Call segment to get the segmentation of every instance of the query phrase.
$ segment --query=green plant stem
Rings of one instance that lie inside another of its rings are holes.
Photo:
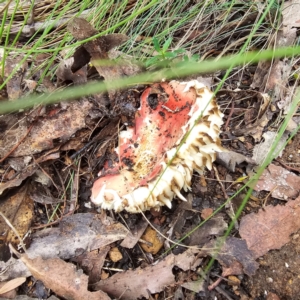
[[[77,99],[80,97],[102,92],[112,89],[117,89],[137,84],[158,82],[164,78],[171,79],[177,76],[183,77],[193,74],[210,73],[215,71],[229,68],[251,62],[255,63],[261,60],[267,60],[275,58],[294,56],[296,54],[300,54],[300,46],[294,47],[281,48],[274,50],[266,50],[259,52],[252,52],[246,53],[242,56],[233,55],[221,58],[217,61],[211,60],[204,61],[200,63],[188,62],[183,62],[173,67],[172,70],[161,70],[157,72],[148,72],[131,77],[123,78],[107,83],[89,83],[83,86],[79,86],[68,88],[62,91],[58,91],[54,93],[36,96],[32,95],[20,99],[16,101],[4,101],[0,103],[0,114],[7,113],[21,109],[26,109],[38,104],[48,104],[57,102]],[[175,70],[177,74],[173,74]]]

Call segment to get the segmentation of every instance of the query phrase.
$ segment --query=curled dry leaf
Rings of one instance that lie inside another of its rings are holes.
[[[110,34],[96,38],[93,40],[85,43],[75,51],[74,56],[74,63],[71,68],[72,72],[76,72],[78,70],[90,61],[96,68],[99,74],[105,78],[105,80],[111,80],[122,76],[122,69],[116,66],[112,65],[103,65],[99,66],[99,61],[104,60],[109,60],[108,51],[122,44],[128,40],[128,36],[121,34]],[[98,33],[89,22],[84,19],[80,18],[75,18],[70,22],[68,24],[68,28],[69,32],[73,35],[75,39],[79,40],[83,40],[94,36]]]
[[[113,209],[117,211],[125,210],[136,214],[141,210],[157,209],[164,204],[171,208],[171,201],[176,196],[182,200],[186,200],[179,190],[183,189],[187,192],[190,188],[192,174],[194,170],[202,174],[205,167],[210,169],[218,151],[224,151],[220,144],[219,134],[223,116],[218,107],[211,91],[200,82],[195,80],[188,82],[175,82],[155,84],[145,90],[141,97],[141,106],[136,114],[134,127],[128,126],[127,131],[120,131],[119,146],[115,151],[119,157],[119,162],[113,167],[102,172],[102,177],[95,182],[92,189],[92,202],[104,209]],[[177,148],[183,140],[185,133],[190,132],[179,149]]]
[[[75,72],[72,71],[71,68],[74,62],[74,56],[69,58],[61,61],[58,66],[56,73],[56,75],[59,81],[63,82],[68,81],[73,81],[75,85],[76,84],[81,84],[86,82],[87,80],[87,67],[88,66],[84,65],[79,69]]]

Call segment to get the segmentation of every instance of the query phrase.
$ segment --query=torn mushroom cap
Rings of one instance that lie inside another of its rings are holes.
[[[116,151],[119,156],[119,173],[100,177],[94,184],[92,191],[92,202],[104,209],[124,210],[134,213],[166,205],[170,208],[172,199],[176,196],[185,201],[184,197],[180,192],[182,188],[186,191],[190,189],[192,174],[194,170],[201,174],[206,166],[210,169],[218,151],[223,151],[220,142],[219,135],[223,116],[218,107],[211,91],[199,81],[194,81],[180,83],[176,81],[165,83],[155,84],[145,90],[141,97],[141,106],[136,115],[134,128],[130,127],[120,133],[119,146]],[[190,132],[180,147],[183,137]]]

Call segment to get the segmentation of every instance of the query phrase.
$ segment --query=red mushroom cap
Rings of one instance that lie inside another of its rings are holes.
[[[141,97],[141,106],[136,114],[134,127],[128,127],[126,131],[121,131],[119,139],[119,146],[116,150],[119,157],[119,163],[113,174],[109,174],[98,179],[94,184],[92,190],[92,201],[105,209],[114,209],[119,212],[124,209],[130,212],[137,212],[166,204],[170,207],[172,198],[176,195],[185,200],[180,193],[181,188],[188,189],[190,185],[190,181],[193,170],[202,171],[206,162],[210,167],[216,151],[222,151],[218,137],[219,128],[222,123],[222,116],[216,104],[211,91],[202,84],[197,81],[186,83],[181,83],[174,81],[154,84],[145,90]],[[204,146],[209,145],[200,156],[194,153],[199,145]],[[188,130],[192,130],[180,149],[176,150]],[[164,171],[170,159],[173,159],[171,165]],[[203,123],[196,121],[202,115]],[[205,131],[200,133],[199,129]]]

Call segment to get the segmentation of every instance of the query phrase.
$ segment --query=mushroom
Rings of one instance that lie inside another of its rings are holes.
[[[132,213],[148,210],[152,208],[157,209],[166,204],[170,209],[172,200],[175,196],[184,201],[187,199],[182,195],[181,190],[187,191],[191,189],[191,179],[194,170],[201,175],[205,168],[211,169],[213,162],[216,158],[216,152],[223,151],[219,137],[220,127],[223,123],[222,119],[223,115],[220,111],[213,94],[210,89],[196,80],[181,82],[176,81],[157,83],[146,89],[141,96],[141,106],[135,115],[135,125],[119,133],[119,145],[115,150],[119,158],[118,163],[102,172],[101,177],[94,182],[91,199],[93,203],[104,209],[114,210],[118,212],[125,210]]]

